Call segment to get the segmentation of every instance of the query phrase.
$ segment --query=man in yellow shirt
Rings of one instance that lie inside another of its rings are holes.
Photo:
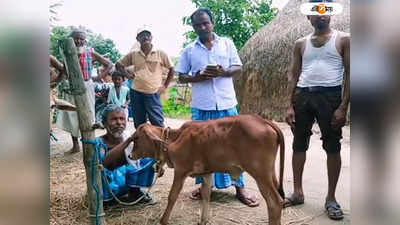
[[[148,118],[152,125],[163,127],[164,125],[164,116],[160,99],[160,95],[168,86],[174,75],[174,69],[173,65],[165,52],[153,48],[152,41],[152,35],[150,31],[144,27],[138,30],[136,39],[140,44],[140,49],[130,52],[116,63],[116,69],[122,72],[125,76],[134,80],[133,87],[133,106],[134,122],[135,128],[146,122]],[[162,80],[163,67],[169,70],[167,78],[163,85]],[[126,67],[133,66],[133,74],[126,71]]]

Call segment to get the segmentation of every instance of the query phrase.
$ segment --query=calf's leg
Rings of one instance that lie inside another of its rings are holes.
[[[170,215],[171,211],[183,186],[184,181],[186,177],[185,175],[181,173],[177,173],[177,170],[175,170],[173,183],[168,197],[168,202],[167,207],[161,219],[160,224],[163,225],[167,225]]]
[[[269,224],[272,225],[281,225],[281,216],[283,205],[283,200],[279,194],[279,193],[275,184],[278,181],[274,181],[274,176],[270,176],[273,174],[268,174],[268,176],[262,176],[255,178],[256,181],[259,189],[261,193],[266,201],[268,209]]]
[[[203,182],[201,186],[202,205],[201,216],[201,220],[199,224],[200,225],[206,225],[209,219],[209,204],[210,200],[211,188],[212,174],[208,174],[201,177],[203,177]]]

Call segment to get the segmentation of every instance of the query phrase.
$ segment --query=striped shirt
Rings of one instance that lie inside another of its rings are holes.
[[[84,81],[87,81],[91,79],[91,75],[93,68],[93,52],[94,52],[93,48],[89,47],[84,47],[84,49],[83,53],[79,54],[78,55],[79,62],[81,69]]]

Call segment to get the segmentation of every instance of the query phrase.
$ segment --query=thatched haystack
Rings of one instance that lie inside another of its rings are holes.
[[[288,102],[287,85],[287,73],[292,54],[293,45],[296,40],[312,32],[313,28],[305,16],[299,10],[302,0],[290,0],[288,4],[280,11],[275,19],[259,30],[256,34],[251,37],[239,53],[243,63],[243,73],[235,78],[235,88],[240,108],[241,113],[256,113],[274,120],[283,121],[285,116]],[[345,6],[342,14],[332,17],[331,22],[331,26],[335,29],[347,32],[350,31],[350,0],[336,0]]]

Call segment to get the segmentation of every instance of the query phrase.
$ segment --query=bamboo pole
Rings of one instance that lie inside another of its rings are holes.
[[[72,38],[68,38],[63,41],[63,51],[66,62],[66,67],[71,90],[74,96],[78,118],[80,131],[83,139],[86,140],[95,140],[95,133],[92,127],[94,120],[93,113],[89,104],[89,96],[86,90],[77,54],[77,50],[74,42]],[[87,190],[89,209],[89,220],[91,225],[105,225],[103,205],[103,193],[100,170],[98,170],[98,159],[92,162],[95,153],[94,146],[90,144],[83,143],[83,159],[86,175]],[[92,171],[91,167],[92,163],[96,164],[94,168],[96,171]],[[98,188],[98,193],[93,187],[94,183]],[[96,220],[96,210],[98,210],[97,214],[100,216]],[[93,177],[92,172],[96,173]]]

